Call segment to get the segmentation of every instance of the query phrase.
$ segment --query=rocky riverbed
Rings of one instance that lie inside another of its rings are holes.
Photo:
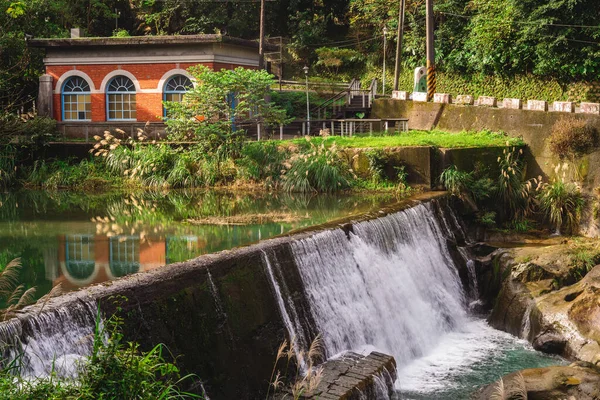
[[[600,399],[600,264],[600,243],[596,240],[551,238],[543,240],[528,240],[502,248],[478,260],[478,277],[484,300],[492,309],[489,321],[491,326],[528,340],[537,350],[558,355],[575,362],[571,365],[527,370],[505,376],[503,380],[489,386],[480,393],[481,399],[499,398],[513,398],[511,393],[526,392],[528,399]]]

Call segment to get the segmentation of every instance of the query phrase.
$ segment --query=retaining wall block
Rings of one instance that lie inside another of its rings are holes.
[[[408,92],[404,91],[398,91],[394,90],[393,92],[392,90],[392,99],[404,100],[408,100]]]
[[[557,101],[553,102],[553,111],[558,112],[562,112],[571,113],[575,112],[575,103],[573,102],[562,102]]]
[[[478,99],[477,104],[478,106],[489,107],[497,107],[497,100],[495,97],[487,96],[479,96]]]
[[[457,95],[454,101],[454,104],[463,105],[474,105],[474,96],[470,95]]]
[[[527,104],[527,108],[528,110],[537,111],[548,111],[548,104],[546,101],[540,100],[528,100]]]
[[[582,102],[580,105],[580,111],[581,113],[590,114],[600,115],[600,103],[596,103]]]
[[[451,94],[441,93],[435,93],[434,96],[434,100],[433,98],[434,103],[442,103],[449,104],[453,101],[452,100]]]
[[[427,93],[425,92],[413,92],[413,98],[412,96],[413,101],[422,102],[427,102]]]
[[[521,99],[511,98],[504,98],[503,101],[503,108],[510,109],[522,109],[522,101]]]

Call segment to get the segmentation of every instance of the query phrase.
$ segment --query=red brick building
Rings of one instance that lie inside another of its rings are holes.
[[[126,130],[152,123],[160,130],[163,113],[163,100],[178,101],[189,87],[196,84],[187,70],[190,66],[201,64],[217,70],[224,69],[233,69],[237,67],[258,68],[258,42],[217,35],[195,35],[191,36],[153,36],[118,38],[33,39],[28,42],[29,46],[45,48],[45,75],[41,76],[38,100],[39,115],[53,116],[59,123],[59,128],[67,135],[95,134],[111,127],[118,127]]]

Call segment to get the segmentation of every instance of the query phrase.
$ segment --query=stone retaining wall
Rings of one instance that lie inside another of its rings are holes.
[[[522,137],[528,146],[527,159],[527,177],[534,177],[541,175],[546,178],[553,177],[554,166],[559,162],[550,150],[548,141],[553,125],[560,119],[566,117],[573,117],[587,120],[600,131],[600,115],[588,113],[556,112],[552,111],[548,112],[508,108],[473,106],[453,104],[417,102],[387,99],[376,99],[372,111],[372,118],[409,118],[409,129],[430,130],[436,128],[447,132],[477,131],[485,129],[495,131],[502,131],[513,137]],[[596,151],[581,158],[576,166],[583,179],[583,186],[590,190],[600,185],[600,151]],[[466,103],[471,99],[461,99]],[[582,103],[581,109],[586,105]],[[589,107],[596,109],[594,105]]]
[[[369,399],[392,398],[394,390],[394,383],[397,377],[396,370],[396,363],[393,357],[382,353],[373,352],[366,356],[349,352],[336,359],[328,361],[322,364],[323,372],[322,379],[314,391],[301,394],[300,399],[323,400],[360,400]],[[291,393],[285,392],[278,396],[279,400],[291,398]]]

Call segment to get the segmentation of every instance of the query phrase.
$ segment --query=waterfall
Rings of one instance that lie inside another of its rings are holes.
[[[78,370],[78,363],[83,363],[92,350],[98,309],[96,303],[80,301],[66,307],[62,307],[49,311],[43,311],[38,314],[29,314],[22,318],[15,318],[0,326],[0,345],[2,349],[3,360],[16,360],[21,372],[21,377],[42,377],[47,376],[54,370],[59,376],[70,377],[76,377]]]
[[[381,218],[355,224],[349,234],[340,229],[322,232],[308,238],[292,242],[292,250],[302,278],[318,331],[323,335],[327,355],[331,357],[348,350],[363,352],[375,349],[395,356],[399,368],[414,359],[422,356],[439,343],[441,337],[460,328],[468,320],[465,306],[466,300],[458,273],[446,246],[447,226],[445,221],[440,225],[433,209],[434,205],[427,203]]]
[[[305,366],[305,362],[302,356],[302,350],[308,347],[304,339],[305,335],[293,302],[288,289],[282,276],[279,264],[275,256],[269,257],[265,251],[261,250],[265,267],[269,281],[273,290],[282,319],[284,323],[290,339],[290,347],[293,347],[300,363],[302,369],[304,370]],[[269,258],[272,258],[283,287],[280,286],[275,276],[272,264]]]

